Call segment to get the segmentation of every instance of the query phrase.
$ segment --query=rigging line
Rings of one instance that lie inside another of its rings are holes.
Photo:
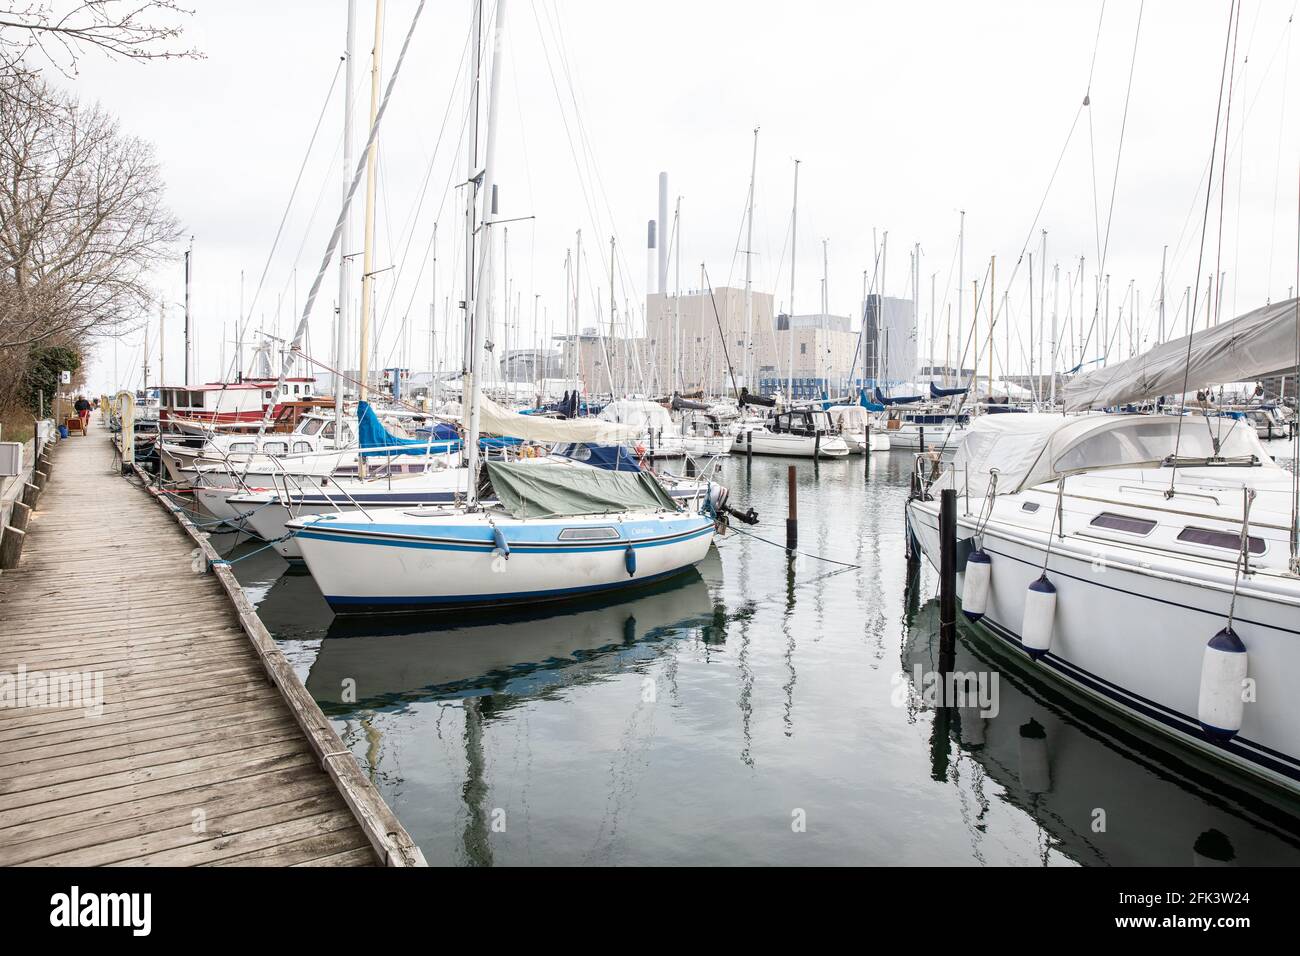
[[[344,224],[354,195],[366,170],[370,147],[375,142],[413,36],[426,4],[426,0],[419,0],[392,74],[359,158],[346,196],[342,204],[319,268],[311,286],[290,347],[286,349],[276,389],[283,383],[296,356],[301,354],[300,347],[302,338],[306,331],[314,305],[326,272],[338,246]],[[259,436],[265,433],[275,406],[268,402],[259,430]]]
[[[1232,0],[1230,5],[1227,31],[1216,113],[1210,160],[1211,168],[1210,181],[1207,185],[1197,269],[1194,302],[1199,296],[1199,285],[1202,273],[1205,238],[1207,230],[1212,191],[1212,164],[1217,151],[1230,44],[1233,36],[1234,9],[1238,0]],[[1173,498],[1182,425],[1186,410],[1186,396],[1191,364],[1192,345],[1195,328],[1195,308],[1188,316],[1187,350],[1186,354],[1174,453],[1172,461],[1170,486],[1165,493],[1166,498]]]
[[[338,77],[346,58],[340,57],[326,97],[298,172],[288,201],[284,210],[260,278],[245,316],[241,318],[240,334],[241,338],[254,311],[290,211],[314,144],[330,102]]]
[[[447,126],[456,98],[457,91],[461,89],[465,63],[473,32],[472,27],[467,33],[456,72],[457,80],[452,85],[432,153],[430,157],[417,201],[409,221],[409,231],[404,227],[403,231],[407,234],[401,261],[398,265],[378,327],[377,337],[382,338],[415,235],[419,216],[424,204],[430,180],[447,130]],[[462,120],[456,146],[457,151],[462,144],[469,120],[467,105],[462,114]],[[456,165],[453,161],[443,192],[443,199],[436,218],[440,218],[446,199],[446,193]],[[416,282],[423,271],[423,265]],[[393,358],[390,350],[389,359]]]
[[[1120,167],[1125,136],[1138,48],[1140,37],[1140,29],[1146,0],[1142,0],[1139,6],[1122,119],[1110,199],[1104,240],[1098,251],[1098,275],[1104,275],[1108,254],[1108,250]],[[1095,303],[1093,320],[1085,337],[1085,352],[1100,312],[1100,297]],[[1102,354],[1103,359],[1109,356],[1109,342]],[[1095,171],[1094,173],[1094,194],[1095,192]],[[1089,121],[1091,131],[1091,111]]]
[[[1286,115],[1287,83],[1291,53],[1292,24],[1294,17],[1294,10],[1288,18],[1286,31],[1287,37],[1287,55],[1284,64],[1281,104],[1281,110],[1278,127],[1278,141],[1275,171],[1275,180],[1270,231],[1270,248],[1268,272],[1266,279],[1266,291],[1271,289],[1276,241],[1276,226],[1282,150]],[[1271,292],[1265,296],[1271,303]]]
[[[1292,444],[1292,517],[1290,533],[1290,571],[1294,574],[1300,574],[1300,515],[1300,435],[1293,435]],[[1295,326],[1296,330],[1294,375],[1296,384],[1300,387],[1300,298],[1297,297],[1295,307]],[[1297,191],[1297,230],[1296,289],[1300,291],[1300,189]]]
[[[1225,147],[1222,159],[1220,179],[1220,205],[1216,244],[1215,276],[1221,277],[1215,292],[1215,300],[1213,304],[1214,324],[1218,324],[1221,318],[1222,298],[1221,262],[1225,204],[1226,202],[1226,174],[1228,151]],[[1236,20],[1233,31],[1232,60],[1229,71],[1227,100],[1224,121],[1225,144],[1230,128],[1231,108],[1234,85],[1237,42],[1239,37],[1239,20],[1242,0],[1238,0]]]
[[[726,342],[726,337],[723,331],[711,281],[708,276],[707,267],[702,264],[707,291],[710,297],[724,355],[732,382],[733,389],[738,399],[739,395],[739,389],[736,384],[734,369],[730,360]]]

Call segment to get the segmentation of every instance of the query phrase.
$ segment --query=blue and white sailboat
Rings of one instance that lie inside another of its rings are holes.
[[[326,514],[290,521],[304,559],[333,610],[340,613],[426,610],[432,608],[488,606],[576,597],[664,579],[693,566],[707,555],[715,521],[708,514],[683,510],[648,473],[587,468],[564,469],[492,462],[486,465],[494,502],[487,501],[480,488],[480,431],[486,405],[490,417],[494,407],[482,397],[482,366],[488,321],[487,298],[473,286],[484,287],[496,211],[488,198],[494,195],[496,123],[506,1],[498,0],[487,110],[487,133],[481,172],[469,180],[469,202],[480,206],[481,230],[475,282],[466,291],[468,317],[472,315],[470,365],[462,379],[468,411],[464,424],[467,479],[463,506],[443,509],[397,509]]]

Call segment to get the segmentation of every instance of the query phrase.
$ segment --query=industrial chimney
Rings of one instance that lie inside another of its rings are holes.
[[[659,291],[656,286],[657,268],[656,237],[656,220],[648,220],[647,233],[647,283],[646,290],[647,296]]]

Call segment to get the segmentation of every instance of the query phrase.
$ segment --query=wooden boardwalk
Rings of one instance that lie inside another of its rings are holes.
[[[249,607],[240,608],[225,581],[206,567],[195,541],[147,491],[114,473],[112,441],[96,421],[87,437],[71,437],[57,450],[52,477],[31,520],[20,566],[0,575],[0,865],[421,865],[423,859],[286,664]],[[31,706],[43,672],[76,672],[90,693],[70,707]],[[102,714],[93,716],[94,674],[102,675]],[[13,706],[20,675],[26,680],[27,706]]]

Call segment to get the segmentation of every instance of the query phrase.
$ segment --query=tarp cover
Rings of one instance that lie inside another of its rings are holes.
[[[931,398],[937,398],[964,395],[969,389],[964,387],[944,388],[936,386],[932,381],[929,385],[929,390]]]
[[[591,443],[558,444],[553,450],[554,454],[598,468],[609,470],[636,471],[640,470],[639,462],[625,446],[617,445],[602,445]]]
[[[1160,344],[1133,358],[1077,376],[1064,385],[1066,410],[1101,409],[1163,396],[1178,395],[1213,385],[1262,378],[1294,368],[1300,308],[1294,298],[1253,310],[1240,317],[1192,334],[1189,360],[1188,336]]]
[[[921,401],[925,397],[922,395],[914,395],[891,398],[885,396],[879,387],[876,387],[874,391],[876,402],[883,405],[909,404]]]
[[[631,436],[647,435],[652,432],[673,434],[677,429],[669,412],[660,405],[650,401],[631,399],[620,399],[611,402],[600,412],[598,417],[605,422],[615,422],[631,427]],[[601,441],[603,439],[572,439]]]
[[[534,465],[487,462],[488,474],[500,505],[516,518],[535,518],[609,514],[630,511],[679,511],[678,506],[652,475],[642,471],[614,471],[597,468],[539,467]]]

